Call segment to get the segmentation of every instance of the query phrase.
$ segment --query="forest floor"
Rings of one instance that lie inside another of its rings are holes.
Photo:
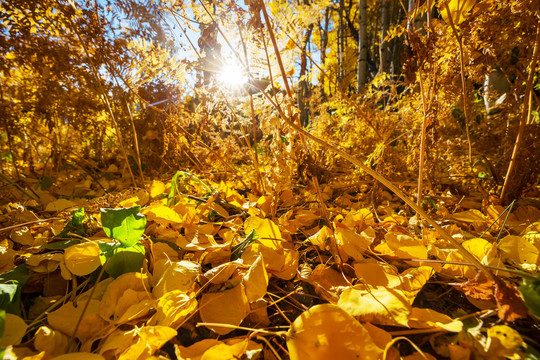
[[[400,359],[538,359],[540,328],[538,301],[540,297],[540,211],[537,187],[509,210],[474,196],[459,196],[448,191],[424,197],[423,207],[431,217],[485,267],[477,268],[439,232],[407,206],[399,197],[370,180],[356,181],[336,176],[330,183],[305,182],[278,191],[262,190],[237,178],[216,182],[207,177],[181,172],[146,181],[146,188],[132,188],[127,173],[114,165],[95,177],[80,169],[64,169],[55,178],[27,179],[26,196],[13,185],[3,187],[0,211],[0,301],[7,310],[2,314],[4,358],[39,359],[145,359],[149,358],[208,359],[340,359]],[[401,180],[400,187],[411,194],[417,184]]]

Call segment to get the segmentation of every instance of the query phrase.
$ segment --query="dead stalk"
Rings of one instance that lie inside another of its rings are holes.
[[[434,220],[419,206],[404,193],[392,183],[379,173],[367,166],[362,162],[336,146],[329,143],[306,131],[302,127],[298,125],[281,111],[277,109],[280,115],[287,124],[306,138],[310,139],[321,146],[325,149],[339,155],[358,167],[363,171],[381,183],[408,205],[423,218],[430,225],[447,241],[451,244],[469,261],[480,271],[481,271],[491,280],[495,279],[493,274],[477,259]],[[279,63],[282,64],[280,58],[278,49],[274,39],[272,29],[268,28],[271,37],[274,41],[276,53]],[[269,25],[269,20],[266,11],[264,3],[262,10],[265,15],[265,20]],[[287,84],[286,74],[281,64],[283,80]],[[271,100],[269,96],[265,94],[266,98]]]
[[[539,55],[540,39],[540,19],[537,24],[536,38],[528,76],[522,112],[517,136],[504,183],[501,193],[501,199],[504,201],[511,183],[509,179],[510,179],[514,170],[517,159],[518,153],[522,140],[526,124],[531,115],[532,100],[531,96],[536,68],[536,64]]]

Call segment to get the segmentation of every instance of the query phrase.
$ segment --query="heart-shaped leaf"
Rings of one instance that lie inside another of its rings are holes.
[[[116,209],[106,208],[100,209],[103,228],[107,236],[119,241],[123,247],[130,247],[137,243],[144,232],[146,224],[146,217],[140,213],[140,206],[133,206],[135,207]]]
[[[523,278],[523,282],[520,287],[523,298],[526,305],[533,315],[540,319],[540,276],[535,279],[531,279],[526,277]]]

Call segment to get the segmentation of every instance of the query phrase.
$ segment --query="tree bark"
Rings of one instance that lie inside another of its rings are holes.
[[[358,42],[358,63],[357,86],[357,93],[360,93],[367,81],[367,14],[367,0],[359,0],[359,19]]]
[[[379,51],[380,51],[380,72],[384,72],[384,73],[388,72],[388,60],[389,56],[388,52],[389,50],[388,41],[385,39],[389,28],[389,13],[388,15],[389,0],[383,0],[381,6],[381,35]]]
[[[300,113],[300,121],[302,126],[306,126],[309,121],[308,107],[306,107],[306,99],[309,94],[309,89],[308,82],[306,78],[307,66],[307,57],[306,53],[307,47],[313,28],[313,24],[310,24],[307,29],[306,29],[301,42],[301,58],[300,65],[299,80],[297,88],[297,103]]]

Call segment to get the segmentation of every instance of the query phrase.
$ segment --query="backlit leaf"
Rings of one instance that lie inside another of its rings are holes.
[[[125,247],[130,247],[137,243],[144,232],[146,224],[146,217],[140,213],[140,206],[134,206],[136,207],[116,209],[106,208],[101,209],[101,219],[104,231],[111,238],[117,240]]]
[[[101,251],[99,246],[96,242],[88,241],[67,248],[64,255],[65,263],[69,271],[76,276],[84,276],[91,273],[101,265],[100,256]]]
[[[453,24],[456,26],[465,20],[467,16],[469,11],[472,9],[476,2],[476,0],[439,0],[439,11],[444,20],[449,23],[449,18],[446,6],[443,3],[447,2],[450,12]]]
[[[267,293],[268,277],[264,263],[263,259],[260,255],[250,267],[246,275],[244,276],[243,281],[245,288],[247,297],[249,302],[253,302],[263,297]]]
[[[520,291],[523,297],[525,303],[528,309],[540,320],[540,276],[535,279],[529,279],[528,277],[524,277],[522,283],[520,287]]]
[[[238,326],[250,311],[249,302],[245,292],[245,287],[241,284],[231,289],[215,293],[204,293],[201,299],[199,309],[200,315],[203,322],[214,323],[229,325]],[[219,335],[226,335],[235,329],[232,327],[207,326]]]
[[[287,345],[291,360],[363,359],[379,359],[383,352],[381,348],[377,346],[364,326],[353,317],[339,307],[331,304],[324,304],[314,306],[296,318],[287,333]]]
[[[345,290],[339,298],[338,305],[351,315],[359,317],[360,320],[383,325],[394,325],[408,326],[408,317],[412,309],[409,301],[404,292],[400,290],[390,289],[380,286],[368,286],[365,289],[363,285],[356,285]]]

